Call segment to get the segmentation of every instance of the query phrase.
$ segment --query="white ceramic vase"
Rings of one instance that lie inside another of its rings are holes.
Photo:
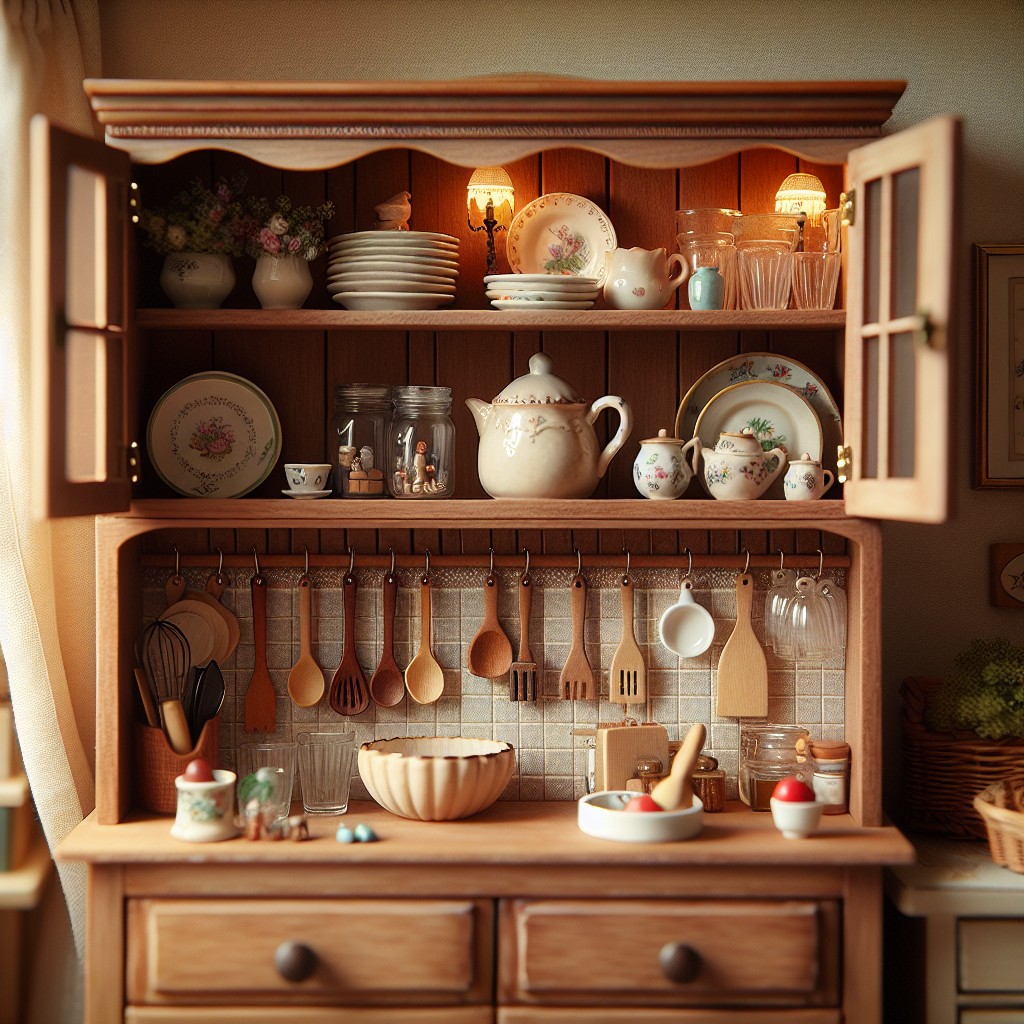
[[[233,288],[236,280],[230,257],[222,253],[205,253],[177,252],[167,254],[160,277],[160,283],[163,290],[177,308],[190,309],[217,309]]]
[[[312,288],[312,275],[307,261],[299,255],[291,254],[267,255],[257,257],[252,283],[254,291],[264,309],[294,309],[301,308]]]

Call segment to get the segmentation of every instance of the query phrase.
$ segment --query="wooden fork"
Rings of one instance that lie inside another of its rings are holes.
[[[369,689],[356,655],[355,628],[356,581],[352,573],[346,573],[343,582],[344,625],[344,644],[342,660],[332,679],[328,699],[331,707],[336,713],[346,716],[357,715],[366,709],[369,703]]]
[[[569,654],[560,676],[559,683],[561,698],[565,700],[584,700],[596,697],[595,681],[593,673],[586,656],[584,644],[584,630],[586,599],[586,584],[583,576],[577,572],[572,581],[572,599],[571,603],[572,625],[572,642]]]

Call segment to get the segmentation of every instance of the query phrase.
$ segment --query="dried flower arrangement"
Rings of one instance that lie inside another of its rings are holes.
[[[177,252],[220,253],[232,256],[240,256],[244,248],[246,220],[241,198],[246,178],[240,176],[233,179],[219,178],[212,189],[196,178],[164,208],[143,209],[138,223],[146,233],[145,244],[163,254]]]
[[[247,205],[247,221],[245,247],[249,255],[256,257],[267,255],[295,255],[311,262],[326,251],[325,224],[334,215],[334,205],[328,201],[316,207],[308,206],[295,207],[289,197],[281,195],[273,203],[264,197],[251,198]]]

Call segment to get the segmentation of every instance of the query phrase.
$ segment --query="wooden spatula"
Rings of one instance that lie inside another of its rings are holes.
[[[622,612],[622,637],[612,659],[609,678],[609,698],[612,703],[628,705],[633,704],[645,704],[647,699],[646,680],[646,668],[642,653],[636,641],[634,629],[634,583],[626,574],[620,581]]]
[[[766,717],[768,713],[768,688],[767,665],[763,649],[755,636],[751,623],[751,611],[754,585],[753,577],[745,572],[737,576],[737,619],[735,628],[722,651],[717,672],[717,714],[721,717]]]
[[[267,624],[266,611],[267,591],[265,579],[258,573],[252,577],[251,586],[254,640],[254,668],[245,696],[245,714],[244,719],[246,732],[273,733],[276,727],[276,696],[266,661]]]
[[[350,572],[343,577],[344,643],[342,660],[332,679],[328,695],[330,707],[339,715],[350,716],[362,713],[369,705],[369,689],[357,657],[355,638],[356,582],[354,575]]]
[[[562,700],[593,699],[597,697],[593,672],[586,656],[584,642],[584,634],[586,599],[586,584],[583,576],[577,572],[572,581],[571,613],[572,617],[572,642],[569,654],[560,676],[559,686]]]

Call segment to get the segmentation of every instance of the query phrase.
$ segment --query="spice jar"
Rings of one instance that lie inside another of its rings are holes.
[[[388,450],[390,456],[388,482],[391,494],[397,498],[427,499],[451,497],[453,493],[455,428],[450,416],[452,390],[448,387],[411,385],[393,388],[393,412]]]
[[[724,811],[726,802],[725,779],[725,771],[719,768],[717,759],[709,755],[702,755],[698,757],[692,777],[692,781],[694,792],[700,799],[706,812],[714,813]]]
[[[810,752],[813,763],[813,787],[816,799],[824,804],[823,814],[847,814],[849,801],[850,745],[844,741],[812,740],[810,744]]]
[[[338,385],[335,392],[335,406],[329,429],[329,446],[335,466],[335,494],[353,498],[381,498],[387,495],[384,460],[392,408],[391,388],[385,385],[354,383]]]

